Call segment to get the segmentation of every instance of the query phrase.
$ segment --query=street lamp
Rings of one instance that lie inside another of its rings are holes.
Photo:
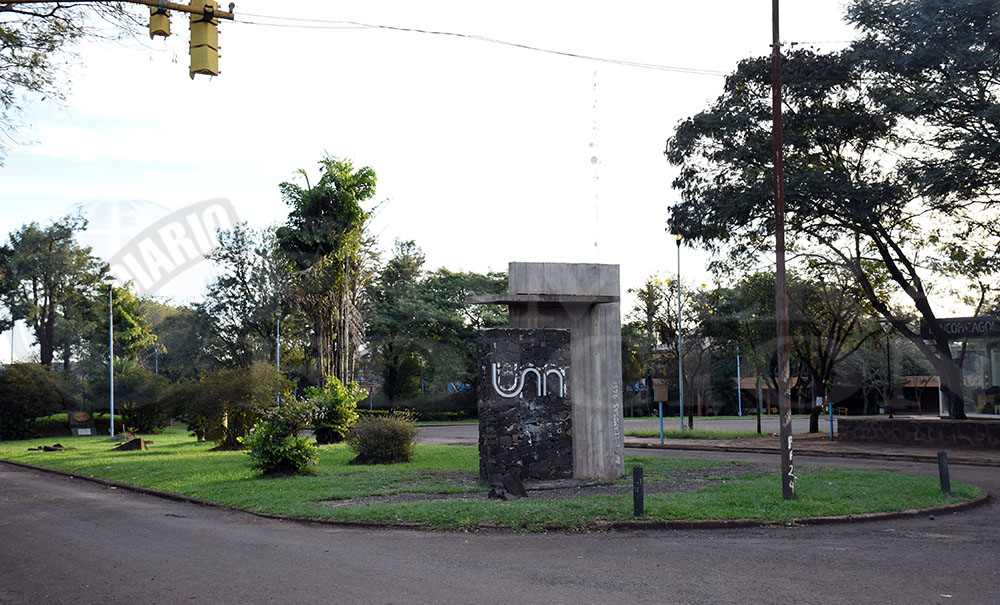
[[[280,323],[282,312],[280,309],[273,312],[277,323],[276,328],[276,369],[280,374]],[[276,396],[276,400],[279,406],[280,404],[280,388],[279,392]]]
[[[677,337],[678,363],[679,399],[680,427],[682,431],[684,427],[684,408],[683,385],[683,360],[681,326],[681,314],[682,310],[681,301],[681,270],[680,251],[683,235],[678,233],[673,235],[676,241],[677,249]]]
[[[890,418],[892,417],[891,398],[892,381],[891,362],[891,351],[890,334],[893,326],[891,320],[887,319],[880,319],[879,323],[886,335],[886,354],[887,378],[885,392],[885,408],[888,412]]]
[[[107,275],[102,281],[108,285],[109,295],[109,367],[110,387],[109,391],[110,401],[110,435],[114,439],[114,378],[113,359],[114,355],[113,350],[113,285],[116,279],[111,275]]]

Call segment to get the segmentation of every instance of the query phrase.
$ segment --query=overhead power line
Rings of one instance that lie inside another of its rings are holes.
[[[529,51],[609,64],[636,68],[698,75],[725,76],[729,73],[724,71],[647,63],[595,56],[538,47],[530,45],[507,41],[480,35],[378,24],[374,24],[342,20],[330,20],[272,16],[246,13],[239,13],[236,22],[248,25],[305,29],[373,29],[429,35],[453,37],[506,46]],[[243,16],[280,21],[287,21],[290,23],[281,23],[244,20]]]

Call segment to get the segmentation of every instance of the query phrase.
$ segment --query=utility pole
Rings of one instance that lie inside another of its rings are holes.
[[[779,27],[779,0],[772,0],[772,100],[775,212],[776,292],[777,345],[778,363],[778,389],[779,435],[781,451],[782,493],[784,500],[795,500],[791,425],[790,384],[790,348],[787,287],[785,260],[783,152],[781,93],[781,57]]]

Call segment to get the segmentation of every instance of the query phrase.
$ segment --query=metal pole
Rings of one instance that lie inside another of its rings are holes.
[[[660,438],[660,444],[662,445],[664,442],[664,437],[663,414],[663,405],[662,401],[658,402],[659,410],[659,416]]]
[[[280,375],[280,315],[276,312],[276,319],[277,323],[276,332],[276,368]],[[276,397],[277,402],[280,406],[280,391]]]
[[[830,440],[833,441],[834,439],[834,421],[833,406],[831,401],[827,400],[828,411],[829,413],[829,418]]]
[[[110,434],[113,439],[115,434],[114,427],[114,387],[113,348],[113,284],[109,282],[109,354],[110,400]]]
[[[684,427],[684,403],[683,380],[683,353],[682,348],[681,319],[682,307],[681,298],[682,294],[681,289],[681,270],[680,253],[682,234],[675,235],[677,247],[677,336],[678,362],[679,402],[680,427],[682,431]]]
[[[781,87],[781,57],[779,27],[779,0],[772,0],[772,95],[775,219],[776,285],[776,308],[778,359],[778,403],[780,419],[779,432],[782,468],[782,495],[785,500],[795,500],[791,424],[790,385],[790,349],[787,283],[785,262],[784,203],[784,190],[782,144]]]
[[[739,348],[737,347],[737,376],[738,406],[738,416],[742,418],[742,401],[741,380],[740,357],[739,352]]]

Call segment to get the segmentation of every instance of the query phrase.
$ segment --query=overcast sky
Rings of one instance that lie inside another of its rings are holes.
[[[163,217],[210,199],[228,200],[236,217],[256,228],[283,221],[287,213],[277,186],[304,168],[315,178],[318,160],[327,152],[373,168],[379,174],[376,201],[384,201],[373,224],[381,248],[388,251],[396,238],[415,240],[426,253],[428,268],[483,271],[505,270],[509,260],[620,263],[623,290],[638,286],[651,274],[672,275],[677,267],[676,245],[664,229],[669,206],[677,199],[670,187],[673,171],[661,154],[674,126],[720,93],[724,78],[740,59],[770,53],[771,16],[769,0],[704,0],[700,2],[463,1],[266,2],[245,0],[236,4],[237,21],[220,23],[220,77],[188,79],[187,18],[175,13],[171,38],[84,44],[65,104],[34,103],[25,117],[30,126],[21,135],[32,142],[12,149],[0,171],[0,215],[4,233],[32,220],[45,222],[82,203],[93,223],[85,242],[107,260]],[[782,40],[832,50],[842,47],[855,35],[843,22],[840,0],[787,0],[782,3]],[[179,262],[172,277],[150,293],[182,302],[199,297],[210,274],[206,263],[181,270]],[[706,280],[703,255],[684,249],[683,272],[696,280]],[[459,34],[445,35],[354,25],[345,22]],[[567,54],[545,53],[523,45]]]

